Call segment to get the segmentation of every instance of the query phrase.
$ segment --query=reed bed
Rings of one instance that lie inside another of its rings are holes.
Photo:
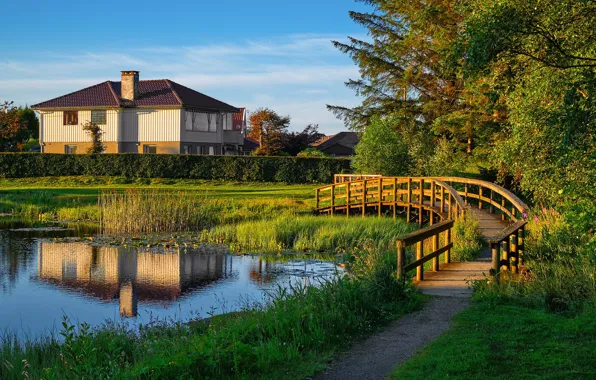
[[[313,216],[284,215],[274,219],[256,221],[231,225],[220,226],[208,231],[204,231],[202,238],[205,242],[230,244],[235,249],[243,251],[273,252],[289,250],[343,253],[365,245],[381,250],[395,250],[395,238],[412,231],[416,227],[398,219],[370,217],[356,218]]]
[[[101,192],[98,199],[98,206],[100,210],[100,229],[102,233],[119,233],[142,234],[177,232],[208,228],[214,223],[214,207],[202,197],[192,193],[150,190],[129,189],[124,191],[109,191]]]

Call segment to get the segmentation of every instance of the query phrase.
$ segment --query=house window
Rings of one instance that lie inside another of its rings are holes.
[[[98,125],[106,125],[106,118],[107,120],[106,114],[106,110],[92,110],[91,113],[91,123]]]
[[[157,150],[156,145],[144,145],[144,153],[147,154],[156,154],[157,152]]]
[[[65,154],[76,154],[77,152],[77,146],[75,145],[65,145]]]
[[[233,125],[231,114],[223,114],[223,129],[226,130],[234,130]]]
[[[63,114],[63,125],[78,125],[78,111],[64,111]]]
[[[209,155],[215,155],[215,147],[213,146],[209,146]]]
[[[184,145],[183,148],[183,154],[188,154],[186,155],[192,154],[192,146],[190,145]]]

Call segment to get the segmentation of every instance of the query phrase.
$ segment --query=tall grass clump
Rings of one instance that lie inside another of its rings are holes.
[[[482,252],[483,244],[481,237],[481,233],[479,229],[479,219],[471,212],[466,212],[464,215],[456,219],[453,230],[453,243],[452,256],[455,261],[469,261],[479,257]]]
[[[574,232],[562,215],[554,210],[543,208],[530,215],[528,226],[528,235],[525,241],[524,261],[524,275],[520,277],[505,278],[499,285],[484,283],[478,284],[478,297],[525,304],[544,308],[552,312],[578,313],[584,310],[596,311],[596,253],[591,250],[586,240]]]
[[[345,348],[356,338],[375,331],[378,327],[419,306],[420,299],[395,277],[395,252],[364,248],[353,252],[352,273],[308,288],[299,284],[292,288],[280,288],[273,294],[269,303],[239,312],[189,324],[177,323],[162,323],[141,328],[138,332],[127,331],[121,327],[111,325],[91,331],[86,325],[76,327],[66,321],[61,330],[62,340],[30,342],[25,346],[12,343],[0,347],[0,356],[3,360],[0,370],[0,379],[22,379],[25,372],[28,378],[114,378],[137,379],[188,378],[304,378],[323,368],[334,353]]]
[[[341,253],[349,251],[360,246],[364,243],[379,250],[385,250],[394,249],[394,242],[396,237],[411,232],[415,227],[400,220],[373,217],[353,218],[322,216],[301,216],[287,215],[275,219],[258,221],[218,227],[203,233],[203,239],[207,242],[226,243],[239,250],[247,251],[274,252],[285,250],[291,250]]]
[[[215,212],[206,200],[192,193],[131,189],[123,191],[110,191],[102,192],[99,196],[98,203],[100,211],[100,226],[102,233],[148,233],[180,232],[194,229],[202,229],[210,227],[213,223]]]

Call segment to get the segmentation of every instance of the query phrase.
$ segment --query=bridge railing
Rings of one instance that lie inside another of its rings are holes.
[[[383,206],[390,206],[393,210],[393,216],[396,216],[398,207],[406,210],[408,222],[411,220],[412,210],[418,209],[418,222],[423,225],[423,212],[428,211],[437,215],[443,220],[457,217],[463,214],[466,205],[460,194],[452,187],[443,181],[431,178],[415,177],[377,177],[347,182],[341,182],[316,189],[316,209],[321,212],[325,212],[334,215],[339,212],[344,213],[349,217],[352,210],[356,210],[364,216],[369,208],[377,208],[380,216]]]
[[[451,239],[451,231],[454,225],[454,220],[446,220],[439,223],[418,230],[406,235],[402,236],[397,239],[398,262],[398,271],[397,273],[398,279],[403,279],[409,271],[416,269],[416,281],[423,281],[424,277],[424,264],[433,259],[432,267],[433,271],[439,271],[439,258],[441,254],[445,254],[444,259],[446,264],[450,262],[451,250],[453,246]],[[406,265],[406,247],[416,244],[416,260]],[[432,251],[425,255],[425,250],[424,241],[430,238],[432,242]],[[445,245],[439,248],[441,232],[445,234],[444,240]]]
[[[526,221],[518,221],[507,228],[499,235],[488,240],[489,245],[492,253],[492,265],[491,272],[498,283],[499,275],[502,271],[510,271],[515,274],[519,273],[519,266],[523,264],[524,241]]]
[[[356,181],[365,179],[369,179],[381,177],[381,175],[366,175],[344,174],[335,174],[334,177],[334,183],[336,184],[340,183]]]
[[[467,204],[476,206],[481,209],[487,209],[489,213],[493,214],[499,212],[502,220],[508,219],[516,222],[527,217],[528,206],[514,194],[500,186],[486,181],[466,178],[452,177],[434,177],[434,178],[448,183],[457,190]]]

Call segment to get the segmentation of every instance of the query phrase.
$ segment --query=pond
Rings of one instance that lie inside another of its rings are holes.
[[[317,259],[297,259],[293,256],[282,257],[274,261],[269,257],[253,255],[232,255],[225,247],[207,246],[196,249],[170,251],[166,253],[145,252],[141,249],[104,247],[95,247],[86,243],[56,242],[47,238],[73,236],[82,232],[75,229],[62,229],[36,230],[17,223],[3,226],[5,230],[0,230],[0,331],[33,338],[58,331],[64,314],[73,322],[85,322],[97,327],[110,320],[133,326],[159,320],[184,321],[238,310],[250,304],[266,302],[269,295],[280,287],[287,287],[292,284],[316,285],[320,281],[332,278],[342,271],[334,262]]]

